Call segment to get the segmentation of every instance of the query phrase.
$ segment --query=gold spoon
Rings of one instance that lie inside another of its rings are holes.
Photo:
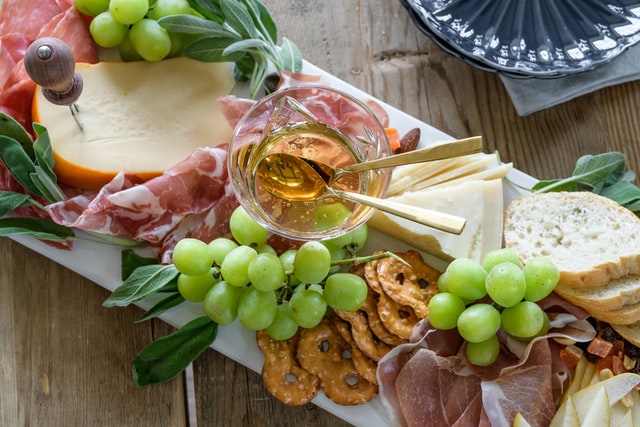
[[[317,200],[328,195],[332,195],[355,202],[434,228],[447,232],[459,234],[463,231],[467,219],[431,210],[419,208],[403,204],[356,193],[335,189],[327,185],[324,179],[306,162],[302,158],[290,155],[283,155],[275,157],[268,156],[259,163],[256,174],[264,189],[273,196],[287,200],[302,201],[308,201]]]
[[[334,168],[328,165],[311,159],[303,158],[324,180],[328,185],[332,185],[336,181],[344,176],[351,174],[373,169],[392,167],[450,158],[464,155],[477,153],[482,150],[482,136],[476,136],[468,138],[447,142],[437,143],[428,147],[396,155],[389,156],[365,162],[353,164],[343,167]],[[282,153],[268,155],[263,161],[268,161],[271,156],[281,157],[290,155]]]

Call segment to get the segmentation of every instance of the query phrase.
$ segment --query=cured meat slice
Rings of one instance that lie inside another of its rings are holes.
[[[190,156],[160,176],[144,183],[121,172],[95,196],[80,195],[66,201],[48,205],[47,209],[52,219],[60,224],[79,229],[111,235],[147,241],[163,262],[170,262],[173,247],[179,238],[200,234],[209,239],[228,233],[228,218],[236,203],[230,187],[226,165],[226,147],[200,148]]]

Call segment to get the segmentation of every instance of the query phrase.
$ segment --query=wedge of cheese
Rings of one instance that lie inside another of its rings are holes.
[[[220,145],[229,141],[232,130],[219,109],[216,99],[231,92],[234,82],[231,67],[226,63],[206,63],[180,57],[153,63],[145,61],[129,62],[102,62],[93,65],[77,64],[76,69],[83,79],[83,91],[77,102],[79,109],[76,115],[82,127],[82,131],[67,107],[52,104],[44,98],[40,89],[36,90],[33,105],[33,120],[45,126],[49,133],[56,162],[54,170],[61,182],[81,188],[99,189],[121,171],[132,173],[145,180],[156,176],[187,157],[198,147]]]
[[[426,208],[467,218],[466,226],[460,235],[443,232],[390,214],[376,212],[368,224],[373,228],[440,258],[449,259],[465,257],[477,260],[481,262],[489,251],[500,248],[502,242],[503,196],[502,179],[479,180],[481,179],[463,181],[455,185],[451,185],[444,188],[430,188],[413,191],[406,191],[400,195],[386,198],[389,200],[414,206]]]

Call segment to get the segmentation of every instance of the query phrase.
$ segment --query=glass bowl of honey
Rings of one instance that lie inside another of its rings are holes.
[[[274,233],[297,240],[316,240],[332,238],[348,233],[366,222],[374,214],[374,209],[344,196],[353,193],[382,199],[387,191],[391,175],[390,169],[376,169],[342,175],[330,176],[333,169],[385,157],[392,153],[384,126],[365,103],[344,92],[324,86],[300,86],[277,91],[259,100],[243,117],[234,129],[229,147],[228,167],[234,192],[240,203],[253,218]]]

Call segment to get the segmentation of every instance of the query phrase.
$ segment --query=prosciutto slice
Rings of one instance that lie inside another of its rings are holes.
[[[559,359],[557,346],[551,337],[568,337],[581,342],[590,341],[595,335],[595,331],[588,321],[565,312],[550,313],[551,328],[549,333],[528,343],[516,342],[504,335],[500,336],[503,348],[497,362],[489,367],[481,368],[468,364],[464,356],[465,344],[455,331],[442,331],[432,328],[426,320],[416,325],[414,342],[397,347],[386,355],[378,364],[378,377],[382,401],[394,423],[401,426],[511,426],[516,413],[521,413],[532,426],[547,426],[555,414],[557,402],[562,393],[569,371]]]

